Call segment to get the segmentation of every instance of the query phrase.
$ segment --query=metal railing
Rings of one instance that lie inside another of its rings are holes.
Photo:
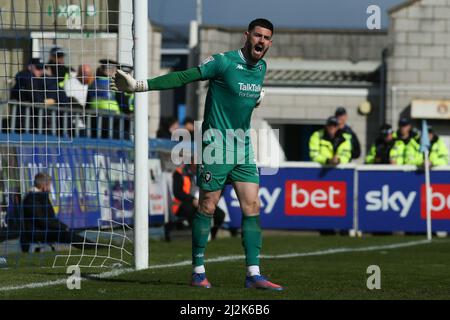
[[[9,101],[6,110],[6,114],[0,115],[0,132],[47,135],[60,136],[66,138],[77,138],[81,137],[110,139],[133,140],[134,128],[134,120],[132,116],[122,114],[118,115],[100,110],[85,109],[72,107],[71,105],[49,106],[43,104],[33,103],[26,103],[15,101]]]

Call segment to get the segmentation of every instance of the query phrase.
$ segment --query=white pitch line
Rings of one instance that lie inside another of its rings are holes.
[[[371,251],[395,249],[414,246],[431,243],[429,240],[419,240],[418,241],[414,241],[367,247],[351,248],[346,247],[340,248],[322,250],[310,252],[282,254],[278,255],[261,255],[261,259],[281,259],[312,256],[317,256],[341,253],[358,252],[366,252]],[[31,289],[66,284],[67,278],[43,282],[37,282],[21,285],[0,287],[0,291],[13,291],[25,289]],[[129,268],[125,269],[119,269],[89,276],[89,278],[81,278],[82,281],[94,278],[103,279],[114,277],[127,273],[133,272],[136,270]],[[232,255],[206,259],[205,262],[210,263],[220,262],[241,260],[246,257],[243,255]],[[147,269],[162,269],[185,266],[191,265],[191,260],[187,260],[169,264],[152,265]]]

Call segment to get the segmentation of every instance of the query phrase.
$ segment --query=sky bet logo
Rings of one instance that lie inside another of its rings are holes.
[[[399,191],[390,192],[389,185],[383,185],[381,190],[372,190],[366,193],[365,198],[367,211],[391,211],[399,212],[401,218],[405,218],[408,214],[416,196],[417,192],[413,191],[405,195],[403,192]]]
[[[431,201],[431,215],[433,219],[450,219],[450,184],[432,184]],[[421,187],[421,218],[426,220],[426,189],[424,183]]]
[[[285,211],[287,216],[320,216],[341,217],[345,217],[346,213],[346,183],[341,181],[327,181],[323,182],[315,181],[304,181],[288,180],[285,185]]]
[[[393,211],[399,213],[400,218],[407,218],[410,213],[417,213],[419,208],[413,207],[413,204],[417,196],[418,192],[412,191],[405,193],[398,190],[391,190],[388,185],[383,185],[381,190],[371,190],[365,194],[365,208],[367,211],[378,212],[386,212]],[[431,201],[432,199],[431,211],[433,219],[450,219],[450,184],[432,184]],[[426,196],[425,185],[422,183],[420,195],[420,212],[422,219],[426,219]]]

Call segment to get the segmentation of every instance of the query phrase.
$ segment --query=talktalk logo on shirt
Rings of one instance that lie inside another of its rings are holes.
[[[313,216],[323,216],[342,217],[346,216],[346,182],[336,181],[328,181],[324,182],[312,181],[288,180],[285,185],[285,209],[286,215]]]
[[[431,217],[434,219],[441,219],[450,220],[450,184],[431,184]],[[426,189],[425,184],[422,184],[421,189],[421,218],[426,220]]]

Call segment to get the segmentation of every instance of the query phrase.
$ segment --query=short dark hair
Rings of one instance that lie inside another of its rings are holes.
[[[268,20],[263,18],[259,18],[250,22],[248,26],[248,31],[252,31],[254,28],[258,26],[261,27],[271,30],[272,34],[274,32],[274,28],[272,23]]]
[[[36,174],[34,178],[34,185],[35,187],[40,189],[45,186],[50,182],[51,182],[51,178],[48,174],[43,172],[40,172]]]
[[[339,107],[335,110],[335,117],[339,117],[343,115],[346,115],[347,113],[346,109],[344,109],[346,108],[341,106]]]

